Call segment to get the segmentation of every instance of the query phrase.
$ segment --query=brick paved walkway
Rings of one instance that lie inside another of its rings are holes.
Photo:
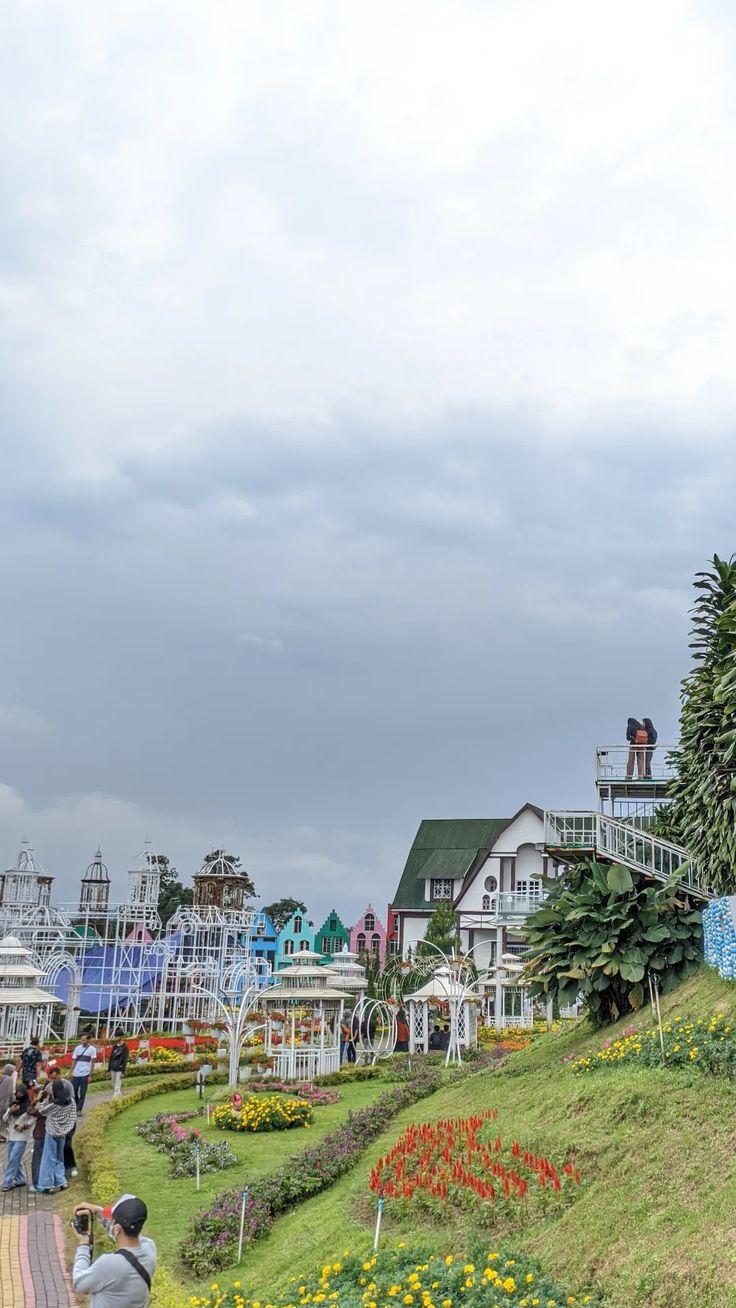
[[[60,1216],[55,1212],[53,1196],[30,1194],[26,1185],[0,1195],[0,1305],[4,1308],[75,1308],[79,1302],[73,1293],[67,1267],[65,1236]],[[108,1091],[88,1095],[87,1103],[90,1107],[110,1097]],[[30,1141],[24,1158],[27,1180],[30,1184],[30,1165],[32,1146]],[[4,1170],[6,1149],[0,1144],[0,1165]],[[83,1129],[83,1118],[77,1129]],[[86,1197],[80,1191],[80,1200]]]

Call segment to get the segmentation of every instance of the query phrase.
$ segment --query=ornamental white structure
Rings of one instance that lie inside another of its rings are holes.
[[[275,984],[263,990],[261,1003],[266,1015],[265,1053],[274,1059],[274,1071],[282,1078],[310,1079],[315,1076],[339,1071],[341,1039],[340,1026],[346,1002],[350,1000],[350,994],[339,986],[338,978],[331,968],[312,961],[303,964],[301,953],[293,963],[279,970],[275,976]]]
[[[6,936],[0,943],[0,1047],[6,1050],[22,1048],[34,1034],[43,1039],[48,1035],[52,1011],[55,1001],[54,996],[37,984],[42,970],[33,964],[31,951],[15,937]]]
[[[434,1013],[437,1026],[448,1025],[447,1061],[461,1061],[461,1049],[476,1048],[478,1010],[480,1002],[475,980],[460,974],[460,970],[445,961],[419,989],[404,998],[408,1006],[410,1035],[409,1053],[428,1052],[430,1033]]]

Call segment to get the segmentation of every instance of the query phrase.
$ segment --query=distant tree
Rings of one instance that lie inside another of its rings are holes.
[[[302,901],[289,897],[284,897],[264,907],[262,911],[269,917],[277,933],[281,931],[294,913],[300,912],[306,916],[307,910],[306,906]]]
[[[191,887],[186,887],[178,880],[176,869],[171,866],[168,856],[161,854],[149,855],[149,866],[160,873],[158,911],[162,922],[165,926],[180,908],[191,906],[193,899],[193,891]]]
[[[424,939],[417,946],[417,955],[426,957],[437,952],[429,946],[434,945],[450,956],[456,952],[458,941],[455,912],[450,901],[440,901],[429,920]]]
[[[245,878],[246,882],[244,892],[247,897],[255,897],[257,893],[253,882],[250,876],[241,865],[241,861],[239,857],[219,849],[214,849],[204,856],[203,863],[204,868],[208,868],[219,860],[223,860],[232,866],[234,871]]]

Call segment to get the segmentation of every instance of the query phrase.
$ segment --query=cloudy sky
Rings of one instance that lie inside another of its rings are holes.
[[[27,834],[66,899],[100,841],[121,895],[124,875],[148,835],[187,878],[214,842],[237,850],[266,898],[293,892],[319,912],[386,905],[421,817],[508,815],[527,799],[544,806],[592,806],[592,747],[620,736],[628,713],[652,715],[664,741],[676,732],[679,681],[688,669],[687,620],[692,575],[714,553],[734,550],[736,314],[735,14],[726,0],[638,0],[607,7],[584,0],[265,0],[131,0],[124,5],[9,0],[0,51],[2,208],[0,219],[0,492],[1,508],[0,857],[6,866]]]

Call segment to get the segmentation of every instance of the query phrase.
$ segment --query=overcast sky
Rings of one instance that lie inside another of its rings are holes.
[[[593,746],[621,737],[628,714],[652,716],[664,741],[676,733],[679,681],[688,669],[687,618],[693,573],[713,554],[734,550],[736,296],[736,13],[725,0],[637,0],[606,7],[583,0],[280,0],[130,0],[124,5],[9,0],[0,51],[1,114],[0,569],[0,860],[7,866],[26,834],[66,900],[100,842],[121,898],[124,876],[148,835],[187,879],[213,843],[238,851],[266,900],[286,892],[304,898],[316,918],[335,904],[350,919],[370,900],[384,911],[421,817],[509,815],[527,799],[543,806],[593,806]]]

